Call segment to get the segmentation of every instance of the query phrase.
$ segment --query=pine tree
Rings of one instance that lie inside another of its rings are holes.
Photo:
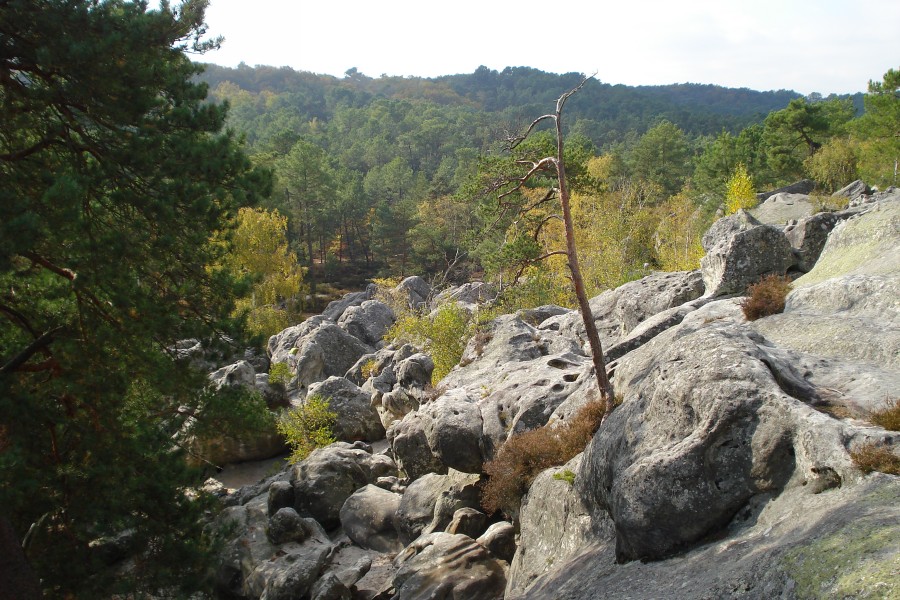
[[[259,402],[251,397],[238,401],[205,390],[206,377],[174,358],[173,344],[179,339],[208,337],[224,330],[232,307],[231,278],[216,268],[225,249],[209,240],[240,207],[270,189],[269,175],[254,171],[230,134],[221,134],[226,108],[204,102],[207,88],[193,80],[199,69],[184,52],[201,52],[218,42],[203,42],[205,0],[189,0],[149,12],[145,3],[120,0],[11,0],[0,3],[0,249],[0,507],[18,535],[26,538],[27,557],[51,596],[108,594],[124,587],[151,590],[174,583],[187,589],[201,585],[206,545],[199,517],[209,504],[185,493],[199,481],[173,445],[173,435],[188,425],[228,432],[224,414],[258,415]],[[107,578],[108,566],[121,557],[114,549],[135,558],[127,577]]]

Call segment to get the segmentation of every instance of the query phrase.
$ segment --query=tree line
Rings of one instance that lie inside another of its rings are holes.
[[[583,76],[576,74],[555,75],[524,67],[493,71],[482,66],[472,74],[434,78],[368,77],[351,68],[343,78],[244,64],[232,70],[207,64],[205,75],[214,101],[230,103],[229,125],[246,137],[246,147],[256,163],[275,172],[275,192],[267,206],[289,217],[289,239],[307,269],[309,284],[353,274],[357,277],[451,274],[460,280],[474,273],[497,276],[502,251],[495,238],[509,239],[509,232],[493,223],[490,208],[479,203],[477,184],[504,154],[503,141]],[[630,88],[588,80],[568,105],[566,134],[576,217],[583,210],[581,238],[593,238],[598,273],[591,288],[595,292],[656,268],[688,267],[692,262],[672,258],[676,246],[684,256],[696,257],[696,244],[683,241],[707,225],[723,202],[728,180],[742,167],[757,190],[770,189],[810,176],[829,192],[858,176],[881,186],[893,183],[891,124],[891,74],[882,82],[873,82],[866,97],[802,96],[792,92],[757,92],[691,84]]]

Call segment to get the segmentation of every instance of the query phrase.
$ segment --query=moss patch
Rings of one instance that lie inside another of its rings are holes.
[[[833,533],[786,553],[783,560],[784,569],[797,583],[796,592],[798,598],[900,598],[900,584],[896,575],[900,572],[900,527],[875,520],[853,522]]]

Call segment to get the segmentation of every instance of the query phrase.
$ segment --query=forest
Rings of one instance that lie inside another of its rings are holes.
[[[562,241],[548,192],[554,181],[538,176],[499,203],[495,182],[514,175],[521,162],[553,152],[553,132],[538,131],[512,149],[508,141],[584,79],[581,74],[554,75],[523,67],[430,79],[367,77],[352,68],[340,79],[264,66],[229,69],[195,62],[219,40],[206,38],[205,0],[162,3],[157,10],[130,0],[11,0],[0,5],[0,311],[0,589],[16,597],[89,597],[164,591],[179,598],[208,586],[209,563],[216,542],[206,527],[218,501],[199,487],[206,474],[187,465],[184,439],[266,429],[273,418],[259,394],[211,387],[208,366],[183,358],[184,343],[197,343],[224,361],[320,306],[319,294],[329,287],[357,287],[373,279],[418,274],[441,283],[476,278],[501,281],[511,301],[527,304],[572,304],[560,256],[538,261]],[[692,269],[700,258],[699,235],[715,216],[753,203],[756,192],[808,177],[816,181],[823,196],[859,176],[872,186],[894,186],[900,152],[900,72],[892,70],[870,82],[864,98],[802,96],[788,91],[758,92],[689,84],[634,89],[587,79],[563,114],[572,213],[590,295],[655,270]],[[109,569],[124,557],[133,557],[126,577]]]
[[[496,200],[485,195],[485,181],[508,166],[510,160],[547,150],[550,132],[541,132],[513,157],[506,142],[584,78],[583,73],[553,74],[526,67],[509,67],[500,72],[481,67],[473,73],[432,78],[370,77],[350,68],[342,79],[279,67],[241,65],[232,69],[209,64],[198,78],[209,85],[212,102],[229,104],[228,126],[241,135],[254,164],[274,172],[274,192],[264,205],[286,219],[287,242],[305,271],[306,303],[297,310],[315,311],[317,286],[326,283],[355,288],[374,277],[400,278],[413,274],[449,281],[512,278],[521,274],[535,300],[571,305],[572,299],[559,284],[567,275],[562,261],[528,262],[560,243],[558,228],[546,227],[529,249],[508,242],[524,235],[498,216]],[[632,87],[608,84],[591,77],[566,105],[564,128],[579,243],[587,259],[586,277],[591,295],[654,271],[696,268],[700,257],[699,235],[725,207],[729,181],[740,175],[745,194],[772,189],[809,177],[824,196],[858,177],[881,187],[895,183],[892,144],[880,105],[892,82],[871,82],[869,95],[805,97],[787,90],[762,92],[696,84]],[[291,320],[284,314],[269,323],[272,329]],[[537,180],[531,193],[548,184]]]

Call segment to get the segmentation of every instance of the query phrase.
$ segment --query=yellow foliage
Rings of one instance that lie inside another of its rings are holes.
[[[739,164],[736,168],[732,176],[726,184],[726,214],[732,214],[741,209],[747,210],[756,206],[757,202],[753,181],[746,168],[743,164]]]
[[[645,205],[642,196],[627,189],[621,189],[617,191],[592,194],[572,194],[571,206],[576,245],[587,292],[590,296],[643,276],[647,270],[645,266],[652,262],[652,239],[656,226],[657,216],[651,207]],[[563,223],[555,222],[546,227],[541,239],[547,252],[565,248]],[[561,287],[568,291],[571,286],[568,276],[567,262],[565,256],[555,256],[548,260],[548,266]]]
[[[655,248],[659,268],[664,271],[680,271],[697,269],[704,254],[701,239],[708,224],[693,201],[683,193],[672,197],[658,207],[658,223],[655,235]]]
[[[287,218],[280,215],[277,210],[269,211],[263,209],[241,208],[237,217],[237,225],[232,238],[232,249],[224,265],[236,275],[250,278],[254,283],[249,295],[237,301],[236,312],[240,314],[246,313],[248,317],[248,328],[253,334],[271,335],[286,327],[295,316],[292,311],[276,308],[277,303],[294,299],[302,292],[303,270],[298,264],[296,255],[289,250],[286,236]]]
[[[408,342],[426,349],[430,354],[434,363],[434,369],[432,373],[432,383],[437,384],[460,360],[470,337],[474,332],[474,323],[470,314],[455,303],[441,305],[432,315],[420,314],[410,312],[399,318],[385,335],[385,340]]]

